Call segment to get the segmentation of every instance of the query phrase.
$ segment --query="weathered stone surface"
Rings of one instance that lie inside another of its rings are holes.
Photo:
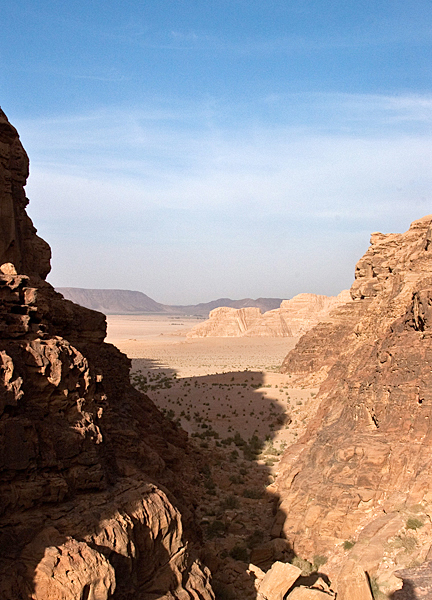
[[[301,569],[291,564],[277,561],[272,565],[271,569],[267,571],[263,579],[259,585],[259,596],[268,600],[283,600],[284,596],[292,586],[301,574]]]
[[[286,539],[279,538],[275,538],[252,549],[251,554],[251,561],[256,565],[263,568],[269,568],[275,561],[288,562],[289,559],[293,557],[292,549],[289,543]]]
[[[38,236],[24,210],[27,203],[23,187],[28,173],[28,160],[16,132],[0,112],[0,536],[0,597],[4,600],[74,600],[111,598],[114,591],[116,600],[167,598],[213,599],[208,570],[195,559],[200,532],[194,525],[193,511],[200,458],[188,446],[186,434],[163,418],[152,402],[129,384],[129,360],[111,345],[103,343],[106,331],[105,316],[67,301],[43,279],[49,271],[50,250]]]
[[[107,600],[115,590],[115,578],[114,569],[104,555],[89,547],[88,544],[71,539],[53,546],[46,546],[48,540],[43,539],[43,557],[37,565],[34,576],[34,588],[33,597],[42,600],[74,600],[83,596],[83,592],[89,598],[94,598],[100,600]],[[35,552],[37,548],[33,547],[26,550]]]
[[[280,308],[261,313],[260,309],[252,307],[238,309],[227,307],[217,308],[211,311],[208,320],[195,326],[186,336],[191,338],[202,337],[251,337],[255,336],[278,337],[295,337],[303,334],[323,319],[326,319],[330,312],[337,307],[351,301],[350,293],[346,290],[334,297],[311,294],[300,294],[289,300],[282,301]]]
[[[323,381],[319,394],[321,403],[315,418],[309,423],[305,436],[284,454],[277,483],[281,499],[278,516],[279,530],[273,532],[291,541],[296,553],[310,560],[316,555],[328,557],[326,569],[335,575],[349,555],[383,584],[391,579],[392,569],[424,559],[432,540],[429,513],[432,500],[432,426],[432,344],[430,308],[432,304],[432,215],[413,223],[407,233],[386,235],[373,234],[368,252],[357,265],[355,282],[351,290],[354,301],[336,310],[328,322],[317,326],[304,336],[287,358],[284,369],[306,385],[317,373]],[[418,519],[420,526],[414,534],[407,524],[410,518]],[[357,542],[348,555],[344,543],[350,540]]]
[[[249,328],[250,328],[261,319],[261,312],[259,308],[253,307],[237,309],[229,307],[220,307],[211,311],[209,315],[209,320],[194,327],[187,335],[187,337],[206,337],[210,336],[231,337],[239,337],[245,335]]]
[[[373,600],[367,576],[359,564],[350,558],[345,564],[339,575],[337,582],[337,596],[338,600]]]

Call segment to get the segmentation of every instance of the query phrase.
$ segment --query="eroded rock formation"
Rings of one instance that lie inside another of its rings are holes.
[[[329,315],[338,306],[351,302],[351,297],[348,290],[344,290],[336,297],[304,293],[296,296],[289,300],[283,300],[280,308],[267,311],[262,314],[259,308],[252,307],[237,309],[229,307],[222,307],[212,310],[207,321],[197,325],[186,335],[191,338],[204,337],[252,337],[256,336],[277,337],[296,337],[303,334]]]
[[[278,489],[282,499],[279,516],[275,524],[275,534],[283,534],[293,545],[296,552],[304,557],[321,556],[328,558],[326,569],[335,576],[348,558],[359,564],[387,591],[395,584],[394,569],[423,563],[432,543],[431,513],[432,500],[432,215],[413,222],[406,234],[372,234],[370,248],[356,266],[356,278],[351,290],[354,301],[338,309],[329,321],[309,331],[284,362],[284,370],[306,383],[323,380],[320,390],[321,405],[302,440],[286,452],[278,479]]]
[[[38,236],[24,209],[28,202],[23,188],[28,174],[28,160],[17,133],[0,110],[0,362],[0,597],[4,600],[34,599],[43,600],[182,598],[213,599],[208,570],[197,561],[194,545],[200,535],[194,524],[193,509],[198,493],[195,486],[200,458],[191,454],[185,433],[163,418],[148,398],[129,385],[129,360],[111,345],[103,343],[107,326],[103,315],[67,301],[44,280],[50,268],[50,249]]]

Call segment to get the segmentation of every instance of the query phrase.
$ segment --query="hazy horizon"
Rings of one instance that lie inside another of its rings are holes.
[[[22,1],[2,5],[3,33],[0,42],[0,105],[18,131],[30,158],[29,213],[39,233],[53,248],[52,272],[47,279],[56,287],[139,290],[163,304],[194,304],[220,298],[290,297],[303,292],[335,295],[353,284],[355,264],[368,248],[371,232],[405,232],[412,221],[432,212],[432,87],[430,65],[432,4],[423,0],[411,5],[401,1],[317,3],[313,0],[262,2],[255,0],[216,0],[212,3],[197,3],[190,0],[127,1],[123,3],[75,0],[60,6],[48,0]]]

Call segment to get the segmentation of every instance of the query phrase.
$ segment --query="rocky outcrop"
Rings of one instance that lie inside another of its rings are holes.
[[[28,161],[15,130],[0,111],[0,315],[0,595],[3,600],[47,600],[185,598],[213,599],[208,572],[195,557],[199,533],[194,524],[193,509],[198,493],[200,457],[192,454],[185,433],[163,417],[149,399],[129,384],[129,360],[114,347],[103,342],[107,325],[103,315],[68,302],[43,279],[49,271],[50,248],[40,239],[25,212],[27,201],[23,188],[28,172]]]
[[[327,318],[336,307],[352,302],[349,291],[345,290],[337,296],[333,297],[311,294],[300,294],[289,300],[283,300],[279,308],[262,313],[259,308],[250,307],[238,309],[227,307],[222,307],[212,310],[207,321],[197,325],[186,335],[191,338],[204,337],[252,337],[256,336],[277,337],[296,337],[303,334],[322,320]]]
[[[248,330],[261,321],[262,316],[260,308],[252,307],[237,309],[229,307],[220,307],[211,311],[208,320],[193,327],[191,331],[187,333],[187,337],[191,338],[204,337],[241,337],[247,335]]]
[[[387,590],[395,583],[394,568],[422,563],[432,543],[431,513],[432,503],[432,393],[432,215],[413,223],[405,234],[372,234],[370,248],[356,266],[356,279],[350,291],[354,301],[336,311],[328,322],[318,326],[305,335],[285,361],[284,370],[308,382],[317,371],[323,380],[319,393],[321,403],[315,418],[309,423],[305,436],[285,454],[278,479],[278,489],[281,496],[280,512],[275,524],[275,535],[286,537],[293,545],[296,552],[304,557],[325,556],[328,572],[335,575],[349,557]]]
[[[0,225],[0,264],[12,263],[19,272],[44,278],[50,272],[50,259],[51,255],[49,245],[36,235],[36,230],[33,225],[25,210],[28,203],[24,190],[25,185],[29,172],[29,161],[27,155],[20,142],[16,131],[9,123],[5,115],[0,108],[0,194],[1,202]]]

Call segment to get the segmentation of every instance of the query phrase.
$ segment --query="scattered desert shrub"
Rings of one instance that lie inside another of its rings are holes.
[[[311,574],[314,570],[312,564],[308,561],[298,556],[296,556],[289,562],[295,566],[301,569],[302,571],[301,575],[303,576],[307,576]]]
[[[218,520],[214,521],[208,525],[207,530],[207,536],[211,539],[215,537],[221,537],[224,535],[225,531],[225,525],[222,521]]]
[[[327,563],[327,557],[322,555],[317,555],[313,557],[313,565],[315,569],[315,570],[319,570],[320,567]]]
[[[235,462],[239,457],[238,451],[234,450],[230,453],[229,458],[230,462]]]
[[[212,587],[214,591],[216,600],[236,600],[236,597],[232,590],[220,583],[215,581],[212,582]]]
[[[356,542],[351,540],[345,540],[343,544],[343,549],[347,551],[353,548]]]
[[[247,541],[249,548],[253,548],[256,546],[260,545],[264,540],[264,533],[263,531],[259,529],[255,529],[253,533],[248,536]]]
[[[240,505],[239,501],[237,497],[233,495],[229,495],[221,502],[221,506],[222,510],[233,509],[238,509]]]
[[[258,499],[262,498],[262,491],[258,489],[254,488],[256,489],[245,489],[243,492],[243,497],[253,499]]]
[[[230,482],[234,484],[243,484],[244,482],[243,478],[237,475],[231,475],[229,478]]]
[[[233,439],[234,443],[237,447],[243,447],[246,445],[246,441],[243,439],[239,433],[240,432],[236,432]]]
[[[415,530],[421,528],[424,524],[422,520],[414,517],[409,517],[406,523],[406,529],[410,529]]]
[[[239,545],[235,545],[228,554],[234,559],[247,563],[249,562],[249,552],[247,548],[243,546]]]
[[[380,591],[379,585],[377,579],[374,577],[369,577],[369,583],[372,595],[374,599],[375,600],[384,600],[388,597],[384,593]]]
[[[409,554],[414,551],[417,545],[417,538],[413,534],[409,535],[401,535],[397,536],[391,544],[391,547],[396,548],[404,548],[406,553]]]

